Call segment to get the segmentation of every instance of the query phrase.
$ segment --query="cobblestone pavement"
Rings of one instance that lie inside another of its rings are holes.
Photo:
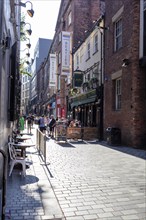
[[[63,143],[57,144],[51,139],[47,141],[47,161],[50,162],[49,171],[52,177],[50,177],[51,184],[64,214],[67,220],[123,220],[146,220],[146,151],[124,147],[111,147],[92,142],[79,142]]]
[[[7,192],[6,196],[7,200],[6,209],[6,220],[36,220],[64,220],[63,215],[54,193],[50,185],[48,172],[35,147],[31,147],[27,149],[27,163],[29,164],[29,168],[26,171],[26,177],[21,176],[21,168],[14,169],[11,176],[7,180]],[[32,141],[35,142],[35,136],[34,134],[32,137]],[[35,134],[35,129],[34,128],[33,133]]]

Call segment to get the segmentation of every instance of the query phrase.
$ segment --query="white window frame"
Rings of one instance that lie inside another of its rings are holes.
[[[120,17],[119,19],[115,21],[114,26],[114,37],[115,41],[114,50],[117,51],[122,47],[122,18]]]
[[[122,85],[121,81],[122,83],[121,78],[117,78],[115,81],[115,110],[121,110],[121,90],[122,86],[121,83]]]

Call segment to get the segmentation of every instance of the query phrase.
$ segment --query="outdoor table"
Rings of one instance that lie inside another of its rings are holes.
[[[18,136],[17,136],[16,139],[18,142],[22,142],[28,140],[32,139],[31,138],[31,137]]]
[[[35,146],[35,144],[23,142],[14,143],[16,142],[12,143],[13,144],[15,148],[20,149],[21,149],[21,155],[22,157],[26,156],[26,148],[30,147]]]

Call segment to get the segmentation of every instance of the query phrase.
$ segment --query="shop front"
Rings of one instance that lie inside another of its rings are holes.
[[[84,139],[90,140],[91,139],[99,139],[100,134],[101,114],[101,109],[100,104],[101,106],[100,88],[87,92],[82,94],[80,94],[75,97],[71,98],[70,103],[74,120],[80,121],[81,126],[82,128],[82,132],[77,132],[75,131],[76,127],[75,126],[72,128],[69,127],[70,131],[68,132],[73,134],[71,135],[74,136],[73,133],[80,133],[81,138]]]

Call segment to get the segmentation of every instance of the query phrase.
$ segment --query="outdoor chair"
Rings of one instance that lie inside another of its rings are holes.
[[[15,165],[17,164],[21,164],[22,166],[23,174],[25,178],[26,172],[26,163],[25,158],[18,156],[17,157],[17,153],[14,146],[13,147],[13,143],[8,143],[9,152],[10,158],[10,169],[9,176],[10,176],[12,172]]]

